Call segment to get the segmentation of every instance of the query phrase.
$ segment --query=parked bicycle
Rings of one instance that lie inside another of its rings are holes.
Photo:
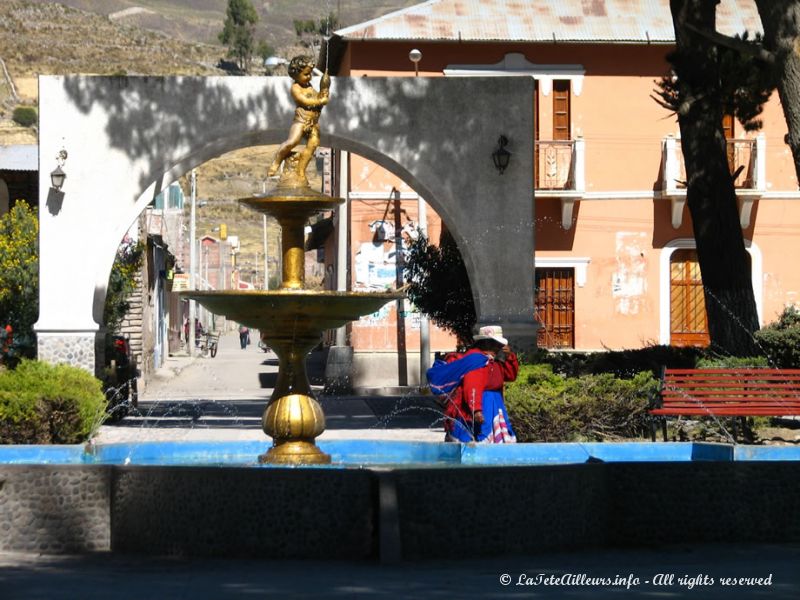
[[[200,343],[200,347],[201,355],[205,357],[210,354],[212,358],[216,356],[218,347],[219,333],[205,333]]]

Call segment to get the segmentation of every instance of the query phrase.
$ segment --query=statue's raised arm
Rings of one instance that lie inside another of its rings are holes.
[[[291,87],[291,93],[296,105],[295,114],[287,139],[281,144],[268,171],[269,178],[278,175],[282,162],[285,165],[278,184],[282,187],[306,187],[308,183],[305,172],[319,144],[319,119],[322,109],[329,102],[330,77],[326,70],[321,79],[319,92],[312,87],[311,80],[315,63],[311,56],[297,56],[290,61],[288,71],[294,82]],[[293,151],[303,138],[307,139],[305,149],[299,153]]]

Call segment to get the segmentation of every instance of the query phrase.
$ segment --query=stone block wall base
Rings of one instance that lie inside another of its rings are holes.
[[[56,333],[37,331],[37,347],[39,360],[45,361],[54,364],[67,364],[85,369],[92,374],[96,374],[96,339],[98,335],[96,331],[62,332]]]

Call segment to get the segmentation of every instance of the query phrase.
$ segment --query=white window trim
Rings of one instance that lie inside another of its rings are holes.
[[[579,287],[583,287],[586,285],[588,265],[592,260],[587,257],[569,257],[563,258],[535,257],[535,268],[570,268],[574,269],[575,275],[575,284]]]
[[[569,80],[571,84],[571,91],[576,97],[581,95],[585,70],[582,64],[538,64],[529,62],[522,53],[507,53],[501,62],[493,64],[460,64],[448,65],[443,71],[446,76],[454,77],[499,76],[529,76],[539,81],[539,89],[544,96],[548,96],[552,89],[552,80]]]
[[[659,282],[660,286],[659,309],[660,324],[659,329],[659,343],[663,345],[670,345],[670,262],[672,253],[680,249],[696,249],[695,239],[689,238],[682,238],[668,242],[661,251],[659,261]],[[746,251],[751,255],[751,276],[757,311],[759,324],[763,324],[763,257],[760,248],[750,240],[745,240]]]

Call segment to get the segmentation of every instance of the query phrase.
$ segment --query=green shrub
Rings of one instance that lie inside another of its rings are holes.
[[[31,360],[23,360],[16,369],[0,371],[0,444],[72,444],[85,442],[104,417],[106,401],[102,391],[100,381],[82,369],[67,365],[57,365]]]
[[[699,359],[695,368],[704,369],[712,369],[757,368],[766,368],[770,366],[766,357],[761,356],[755,357],[736,357],[728,356],[724,357],[708,356]]]
[[[757,345],[767,357],[770,366],[778,368],[800,368],[800,311],[792,307],[788,307],[784,311],[778,321],[767,326],[755,333],[755,338]]]
[[[684,348],[661,345],[655,345],[639,349],[599,352],[554,352],[540,351],[534,358],[537,362],[551,364],[554,371],[571,377],[590,374],[611,373],[620,378],[630,378],[643,371],[649,371],[655,377],[659,376],[664,365],[671,368],[693,368],[698,356],[702,353],[701,349],[688,347]]]
[[[649,431],[648,403],[650,394],[657,388],[657,381],[649,372],[641,372],[628,379],[620,379],[609,373],[569,377],[553,373],[552,367],[548,364],[522,365],[517,381],[506,386],[505,398],[511,421],[520,442],[560,442],[586,440],[601,441],[605,440],[642,437]]]
[[[35,107],[19,106],[14,109],[12,116],[13,121],[24,127],[29,127],[37,123],[38,117]]]

